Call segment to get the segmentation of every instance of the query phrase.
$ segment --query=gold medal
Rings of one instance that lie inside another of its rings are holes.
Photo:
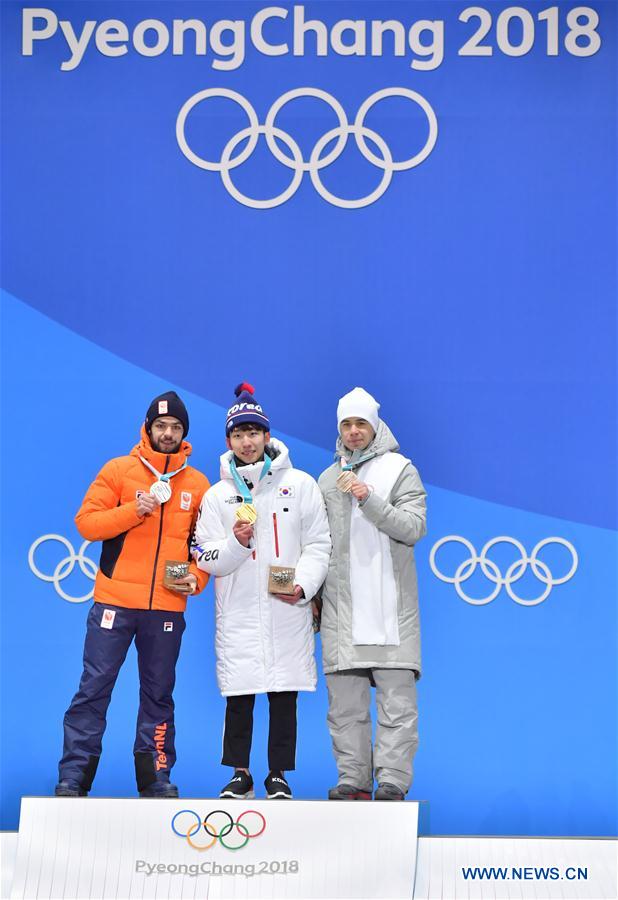
[[[344,470],[338,477],[336,481],[336,485],[339,490],[344,493],[348,493],[350,490],[352,485],[356,480],[355,474],[349,470]]]
[[[257,513],[254,504],[244,502],[237,510],[235,514],[237,519],[242,523],[253,525],[256,521],[257,517]]]

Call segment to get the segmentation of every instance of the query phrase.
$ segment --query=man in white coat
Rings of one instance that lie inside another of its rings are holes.
[[[226,425],[227,452],[221,456],[221,480],[207,491],[202,501],[191,550],[199,568],[215,575],[217,676],[220,690],[227,699],[222,764],[234,767],[234,776],[221,792],[221,798],[254,798],[254,784],[249,769],[255,694],[268,693],[270,713],[268,751],[269,773],[264,782],[268,798],[290,798],[292,794],[284,773],[295,768],[297,691],[315,691],[316,672],[311,601],[326,577],[331,546],[328,524],[322,497],[316,482],[309,475],[292,467],[287,447],[280,440],[271,439],[269,419],[255,399],[252,386],[244,382],[235,389],[237,400],[228,411]],[[282,578],[281,568],[293,571],[288,593],[268,592],[273,586],[271,567]]]
[[[326,502],[333,541],[333,553],[322,595],[322,649],[329,699],[328,723],[338,770],[338,785],[329,791],[330,800],[370,799],[377,779],[376,800],[403,800],[412,780],[412,762],[418,744],[416,684],[421,668],[417,580],[413,547],[426,531],[426,494],[415,466],[398,452],[400,446],[378,414],[379,403],[362,388],[356,388],[340,399],[337,411],[338,437],[335,463],[320,476],[319,483]],[[376,689],[377,720],[373,747],[370,708],[370,686]]]

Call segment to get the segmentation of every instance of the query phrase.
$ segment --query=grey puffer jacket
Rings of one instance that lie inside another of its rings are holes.
[[[340,456],[351,456],[338,439],[335,463],[322,473],[318,481],[326,504],[333,546],[327,577],[321,593],[323,602],[321,635],[325,673],[358,668],[399,668],[414,669],[420,677],[421,665],[417,578],[413,547],[426,532],[426,493],[417,470],[411,463],[406,463],[387,500],[372,493],[360,507],[369,520],[390,538],[389,542],[397,588],[400,645],[353,645],[352,640],[352,603],[349,568],[352,497],[337,490],[336,480],[341,472]],[[399,445],[388,427],[380,420],[376,436],[365,452],[373,452],[377,455],[398,451]],[[353,470],[363,481],[363,469],[366,463]]]

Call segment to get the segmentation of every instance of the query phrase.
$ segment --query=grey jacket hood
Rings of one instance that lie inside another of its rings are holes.
[[[380,419],[377,431],[372,441],[365,450],[354,450],[351,455],[349,450],[344,445],[339,434],[336,444],[335,459],[339,459],[343,456],[353,464],[363,456],[367,457],[367,453],[373,456],[380,456],[387,452],[397,452],[399,449],[399,444],[391,431],[384,421]]]

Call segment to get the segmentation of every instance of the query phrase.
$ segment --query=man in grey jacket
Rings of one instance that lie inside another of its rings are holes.
[[[426,532],[426,494],[416,468],[398,452],[399,446],[386,424],[378,418],[379,404],[363,388],[356,388],[339,400],[337,415],[339,435],[335,462],[318,479],[328,512],[333,548],[327,578],[322,590],[322,646],[329,700],[328,723],[338,770],[338,785],[329,791],[330,800],[371,799],[375,777],[378,783],[374,799],[403,800],[412,780],[412,761],[418,744],[416,682],[420,674],[420,634],[416,572],[413,547]],[[377,724],[373,749],[370,709],[370,686],[376,687]]]

